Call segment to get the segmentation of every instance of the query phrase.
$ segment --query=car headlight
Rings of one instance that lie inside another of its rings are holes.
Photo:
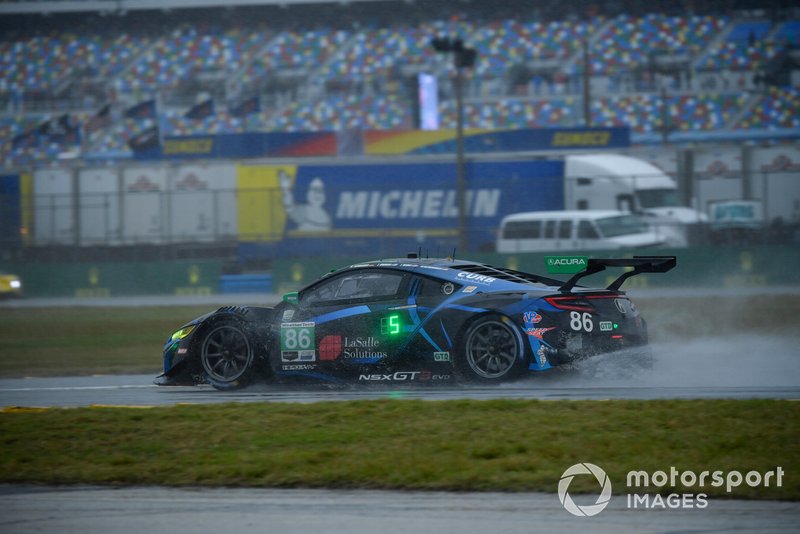
[[[9,284],[12,289],[20,289],[21,287],[21,282],[18,280],[11,280]]]
[[[183,339],[192,333],[197,326],[197,324],[193,324],[183,328],[172,334],[170,338],[170,342],[174,342],[174,341]]]

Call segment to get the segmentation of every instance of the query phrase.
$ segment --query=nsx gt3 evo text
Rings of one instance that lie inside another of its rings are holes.
[[[647,344],[647,327],[642,316],[620,287],[628,277],[644,272],[666,272],[676,265],[675,257],[636,257],[632,259],[583,259],[582,270],[566,281],[468,261],[445,259],[418,259],[412,254],[410,258],[364,262],[332,272],[297,292],[286,295],[276,307],[226,306],[191,321],[172,334],[164,346],[164,372],[154,381],[161,386],[209,383],[219,389],[235,389],[257,379],[307,378],[333,382],[383,383],[438,382],[461,380],[493,382],[514,378],[527,371],[538,372],[591,355]],[[579,279],[609,267],[631,267],[604,289],[578,286]]]

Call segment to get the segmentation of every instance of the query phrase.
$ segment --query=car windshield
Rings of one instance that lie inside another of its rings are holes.
[[[673,189],[648,189],[636,191],[637,197],[642,208],[671,207],[680,206],[680,201],[677,190]]]
[[[648,231],[648,225],[635,215],[622,215],[600,218],[595,221],[604,237],[613,237],[641,233]]]

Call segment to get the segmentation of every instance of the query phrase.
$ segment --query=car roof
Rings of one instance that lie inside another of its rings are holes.
[[[558,280],[530,273],[526,273],[510,269],[492,266],[484,263],[448,258],[393,258],[365,262],[352,265],[337,271],[362,268],[383,268],[404,270],[430,276],[464,285],[477,285],[484,290],[497,291],[524,290],[539,289],[552,291],[554,287],[560,286],[563,282]]]
[[[580,219],[595,220],[600,218],[627,215],[631,215],[631,212],[626,212],[614,210],[567,210],[563,211],[554,211],[522,212],[509,215],[503,218],[501,224],[523,220],[553,220]]]

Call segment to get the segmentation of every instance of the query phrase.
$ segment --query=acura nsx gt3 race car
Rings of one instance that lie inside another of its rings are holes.
[[[412,254],[408,258],[365,262],[333,271],[296,293],[285,294],[283,302],[273,307],[227,306],[190,321],[169,337],[163,351],[164,372],[155,379],[157,385],[183,385],[209,383],[217,389],[236,389],[258,378],[275,380],[301,378],[337,382],[376,383],[444,382],[458,380],[496,382],[514,378],[527,371],[541,372],[588,356],[647,345],[647,327],[637,308],[620,288],[628,277],[642,273],[664,273],[677,265],[674,256],[638,257],[631,259],[578,259],[580,270],[566,281],[463,260],[421,259]],[[603,289],[577,285],[582,278],[610,267],[630,268]]]

